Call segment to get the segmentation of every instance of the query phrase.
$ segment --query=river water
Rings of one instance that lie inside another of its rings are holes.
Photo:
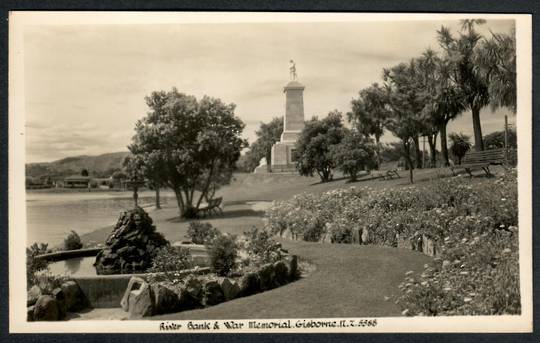
[[[46,243],[51,247],[61,244],[69,232],[73,229],[80,235],[114,224],[122,211],[133,207],[132,193],[128,192],[62,193],[37,193],[28,192],[26,201],[27,217],[27,246],[35,242]],[[154,194],[151,190],[139,193],[139,204],[143,207],[153,207],[155,202]],[[161,202],[166,205],[168,201],[175,201],[170,198],[173,193],[162,192]]]

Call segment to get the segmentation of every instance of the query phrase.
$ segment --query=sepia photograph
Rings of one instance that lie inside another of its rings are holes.
[[[485,14],[118,12],[14,12],[10,12],[9,196],[10,332],[35,332],[521,332],[532,332],[532,48],[531,15]]]

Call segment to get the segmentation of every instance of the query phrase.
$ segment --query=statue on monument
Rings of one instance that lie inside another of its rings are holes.
[[[289,67],[291,79],[294,80],[298,79],[297,78],[297,76],[295,63],[291,58],[290,62],[291,66]]]

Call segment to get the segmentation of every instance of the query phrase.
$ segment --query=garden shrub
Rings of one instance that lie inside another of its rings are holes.
[[[205,223],[197,221],[192,221],[189,225],[187,233],[187,237],[191,239],[194,244],[205,244],[209,243],[215,239],[220,233],[218,229],[213,227],[210,223]]]
[[[247,239],[246,250],[250,255],[253,262],[259,265],[276,262],[281,260],[283,256],[280,243],[274,240],[271,233],[265,230],[260,230],[253,226],[250,230],[244,233]]]
[[[238,248],[234,237],[232,236],[219,234],[213,241],[213,244],[207,246],[211,267],[213,271],[220,276],[228,276],[231,271],[233,271],[236,265],[236,259],[238,255]]]
[[[80,236],[73,230],[71,230],[71,231],[68,235],[64,240],[64,246],[65,250],[77,250],[82,248],[83,246]]]
[[[334,243],[350,243],[353,228],[369,231],[369,243],[396,247],[399,239],[409,240],[415,250],[424,236],[433,240],[439,251],[435,264],[426,267],[419,279],[408,275],[401,287],[402,293],[398,300],[406,315],[518,314],[521,310],[519,286],[518,225],[518,201],[516,171],[504,172],[498,179],[488,179],[473,183],[467,179],[456,177],[431,181],[422,187],[407,187],[392,189],[373,190],[367,187],[334,190],[320,194],[301,194],[288,201],[277,202],[267,213],[267,230],[276,234],[288,230],[305,240],[318,240],[322,235],[329,234]]]
[[[154,277],[155,281],[158,281],[163,279],[169,281],[174,284],[180,281],[178,272],[182,270],[188,269],[193,267],[193,262],[189,248],[165,246],[158,250],[152,261],[152,266],[148,271],[151,273],[164,273]]]
[[[36,273],[37,272],[46,270],[48,267],[48,262],[45,260],[36,258],[36,256],[44,254],[50,252],[48,248],[48,244],[40,243],[33,243],[30,247],[26,248],[26,269],[27,285],[27,289],[30,289],[33,285],[37,284]]]

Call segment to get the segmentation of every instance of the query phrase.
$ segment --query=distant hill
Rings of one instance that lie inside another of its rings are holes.
[[[56,177],[63,177],[75,174],[80,174],[82,169],[87,169],[92,177],[108,177],[116,170],[121,169],[124,158],[129,155],[129,152],[116,152],[114,153],[108,153],[96,156],[90,156],[84,155],[72,157],[68,157],[57,161],[42,163],[31,163],[26,165],[26,176],[35,177],[47,176]]]

